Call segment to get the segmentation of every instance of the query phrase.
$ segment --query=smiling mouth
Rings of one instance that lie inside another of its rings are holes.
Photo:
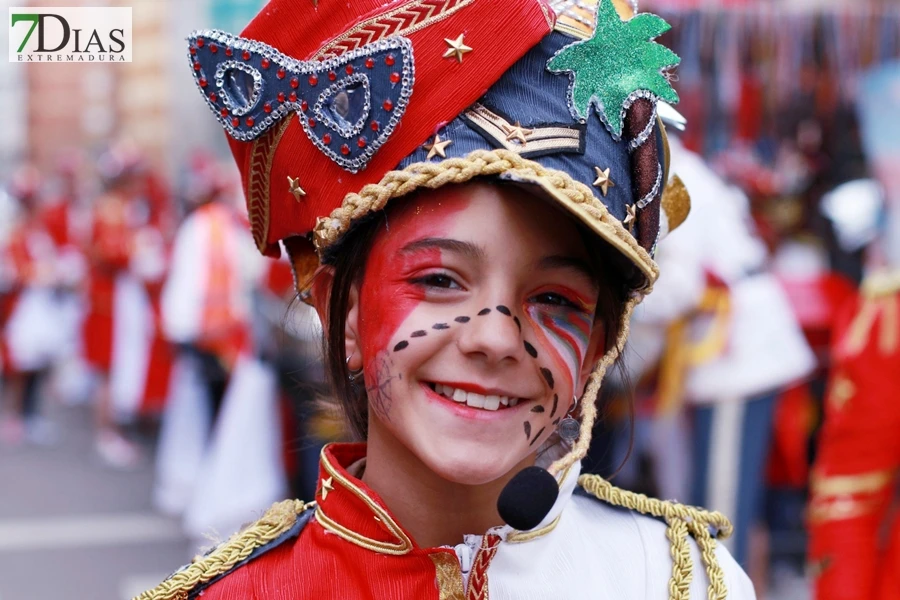
[[[464,404],[470,407],[491,411],[495,411],[504,409],[514,407],[519,403],[521,399],[507,396],[489,395],[484,395],[473,392],[468,392],[461,389],[438,383],[425,383],[431,390],[440,395],[459,404]]]

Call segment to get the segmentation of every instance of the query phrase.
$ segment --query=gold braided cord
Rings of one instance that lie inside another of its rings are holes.
[[[687,540],[688,532],[696,539],[709,580],[708,593],[709,600],[725,599],[727,592],[724,579],[724,574],[715,554],[716,538],[724,539],[732,534],[733,528],[728,519],[720,513],[667,501],[660,500],[618,488],[596,475],[582,475],[577,482],[589,493],[609,504],[664,519],[668,524],[666,535],[670,542],[670,553],[673,559],[673,569],[669,584],[669,600],[687,600],[692,576],[692,567]],[[709,527],[716,528],[716,537],[711,536]]]
[[[692,564],[687,538],[688,533],[687,524],[684,520],[676,518],[668,519],[666,535],[670,543],[670,554],[673,560],[672,573],[668,584],[670,600],[689,600],[689,589],[693,577]]]
[[[256,549],[272,541],[292,527],[296,521],[298,515],[311,505],[298,500],[287,500],[275,504],[269,508],[262,518],[234,535],[226,542],[220,545],[207,555],[195,558],[191,564],[176,573],[156,587],[137,596],[132,600],[185,600],[192,589],[230,570],[248,557]]]

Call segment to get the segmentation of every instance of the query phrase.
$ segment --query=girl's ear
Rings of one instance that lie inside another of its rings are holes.
[[[310,298],[323,326],[327,326],[327,314],[330,296],[334,279],[334,271],[332,267],[328,266],[323,266],[318,268],[313,277],[310,289]]]
[[[601,322],[597,322],[592,330],[584,361],[581,367],[579,383],[576,389],[583,393],[583,392],[591,373],[598,362],[602,359],[606,352],[606,326]]]
[[[356,371],[363,368],[363,358],[360,349],[358,333],[359,311],[359,291],[357,285],[353,284],[350,289],[347,306],[347,314],[344,331],[345,339],[345,356],[349,358],[347,366],[350,371]]]

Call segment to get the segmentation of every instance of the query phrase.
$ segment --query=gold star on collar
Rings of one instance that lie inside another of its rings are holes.
[[[606,197],[609,187],[614,187],[615,183],[610,178],[610,167],[603,170],[595,166],[595,169],[597,177],[592,185],[600,189],[603,196]]]
[[[334,490],[333,483],[333,477],[329,476],[328,478],[322,480],[321,496],[323,501],[327,499],[328,493]]]
[[[633,229],[636,221],[637,215],[637,208],[635,204],[633,204],[627,207],[627,213],[623,223],[628,229],[630,233]]]
[[[293,178],[290,176],[286,176],[289,184],[289,192],[295,196],[295,200],[299,201],[301,197],[306,196],[306,192],[301,188],[299,182],[299,178]]]
[[[446,148],[453,143],[452,140],[441,140],[439,135],[436,134],[433,141],[425,145],[424,148],[428,151],[427,160],[430,160],[436,156],[442,158],[446,158]]]
[[[534,130],[521,127],[520,121],[516,121],[514,126],[503,124],[503,128],[505,131],[507,141],[518,140],[522,146],[527,146],[527,140],[526,136],[531,134]]]
[[[447,38],[444,40],[448,47],[443,56],[445,58],[455,57],[459,63],[463,63],[463,55],[473,50],[472,48],[465,45],[463,40],[465,34],[461,34],[454,40]]]

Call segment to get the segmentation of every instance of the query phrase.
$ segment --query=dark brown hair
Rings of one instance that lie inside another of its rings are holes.
[[[351,382],[345,347],[345,331],[348,303],[352,286],[361,284],[369,254],[377,234],[382,230],[392,209],[397,207],[404,199],[395,199],[385,210],[379,211],[355,223],[338,244],[329,249],[323,257],[323,262],[333,267],[334,273],[324,325],[323,350],[325,365],[335,398],[342,408],[352,435],[361,441],[367,438],[368,406],[363,377]],[[605,347],[608,351],[616,343],[626,302],[633,290],[640,285],[640,275],[627,259],[578,222],[579,229],[589,254],[592,268],[600,285],[600,289],[595,320],[603,323],[605,330]]]

